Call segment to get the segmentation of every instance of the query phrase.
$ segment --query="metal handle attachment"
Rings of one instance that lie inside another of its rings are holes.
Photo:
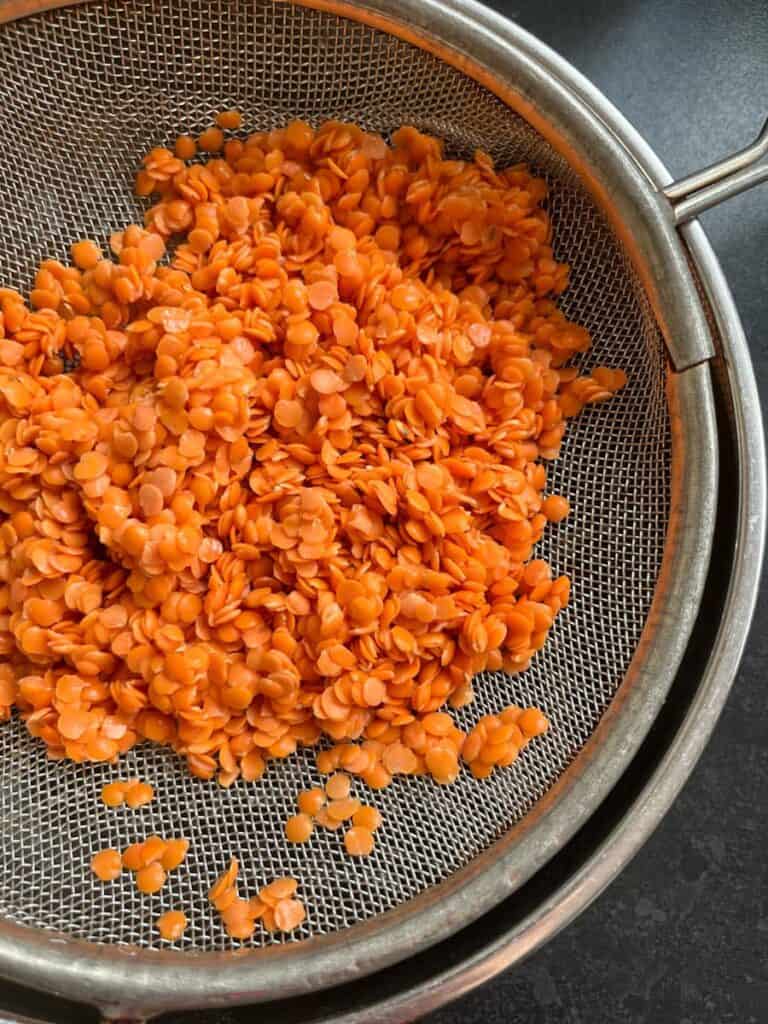
[[[745,191],[768,179],[768,163],[755,165],[768,151],[768,118],[755,141],[744,149],[728,157],[671,184],[663,189],[663,193],[671,203],[676,224],[684,224],[706,210],[733,196]]]

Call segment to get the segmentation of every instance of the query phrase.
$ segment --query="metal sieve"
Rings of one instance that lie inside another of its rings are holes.
[[[574,600],[529,670],[515,677],[488,675],[477,681],[475,703],[460,713],[464,727],[511,702],[545,708],[553,729],[510,768],[481,783],[465,775],[451,788],[409,778],[372,797],[386,820],[373,856],[359,862],[345,856],[339,834],[321,832],[306,848],[287,845],[282,829],[298,790],[319,782],[311,751],[271,766],[264,781],[222,789],[192,778],[173,754],[147,745],[128,753],[119,771],[153,781],[158,797],[139,814],[104,809],[97,795],[115,768],[49,762],[18,721],[0,729],[0,974],[30,986],[98,1005],[109,1016],[138,1018],[161,1010],[272,1000],[318,991],[384,968],[449,936],[512,894],[565,844],[616,786],[662,706],[691,636],[705,586],[718,496],[718,432],[709,359],[727,348],[730,338],[704,296],[702,269],[691,261],[675,224],[768,175],[752,164],[768,147],[768,137],[732,159],[660,192],[627,144],[548,57],[529,50],[526,34],[465,0],[366,0],[362,3],[245,0],[91,0],[83,3],[7,0],[0,4],[0,283],[27,289],[36,263],[47,256],[66,260],[70,243],[81,236],[105,240],[114,228],[141,218],[142,206],[132,195],[133,171],[147,149],[209,126],[217,110],[236,105],[253,132],[297,118],[350,120],[386,134],[406,122],[442,137],[457,158],[484,148],[500,166],[526,161],[547,179],[556,253],[572,265],[572,283],[560,305],[591,332],[594,343],[582,364],[624,367],[630,382],[616,399],[571,421],[561,457],[549,470],[550,488],[569,497],[575,514],[540,544],[541,555],[574,579]],[[285,872],[298,877],[309,917],[293,937],[280,939],[259,930],[244,945],[228,940],[204,894],[231,854],[239,856],[246,894]],[[190,838],[189,860],[156,897],[141,895],[129,882],[102,886],[87,871],[94,849],[125,846],[153,832]],[[160,950],[151,923],[170,907],[184,907],[191,921],[180,951]],[[750,594],[736,630],[744,636],[752,613]]]

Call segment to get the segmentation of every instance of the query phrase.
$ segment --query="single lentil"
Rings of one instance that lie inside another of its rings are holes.
[[[285,835],[289,842],[294,843],[303,843],[308,841],[312,834],[313,830],[313,821],[309,814],[303,813],[291,817],[286,821],[285,828]]]
[[[362,826],[355,825],[346,832],[344,839],[345,848],[350,855],[355,857],[366,856],[370,855],[374,848],[375,842],[373,833],[367,828]]]
[[[170,910],[161,915],[156,922],[156,926],[160,935],[163,940],[171,942],[177,941],[183,934],[187,926],[187,918],[185,913],[180,910]]]
[[[145,894],[153,894],[159,891],[165,882],[167,876],[165,870],[158,861],[154,861],[139,870],[136,874],[136,884],[138,889]]]
[[[95,854],[91,861],[91,870],[101,881],[105,882],[115,880],[121,872],[122,868],[122,863],[119,851],[112,849],[106,849]]]

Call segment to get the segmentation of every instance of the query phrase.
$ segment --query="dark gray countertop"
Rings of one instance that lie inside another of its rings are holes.
[[[768,599],[761,599],[742,669],[713,739],[678,801],[655,835],[609,890],[566,931],[523,964],[460,1001],[428,1018],[428,1024],[731,1024],[763,1024],[768,1018],[768,861],[765,850],[768,833],[768,719],[765,670],[768,656]],[[520,23],[571,61],[611,99],[653,146],[675,176],[682,175],[750,142],[768,112],[768,2],[762,0],[498,0],[492,6]],[[703,216],[704,224],[731,285],[751,347],[764,408],[768,392],[768,185]]]

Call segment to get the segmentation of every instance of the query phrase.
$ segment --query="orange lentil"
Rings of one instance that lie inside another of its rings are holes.
[[[180,159],[185,161],[193,158],[197,152],[197,142],[192,136],[184,135],[179,135],[175,141],[174,148],[175,155]]]
[[[298,884],[296,880],[289,876],[286,876],[275,880],[259,890],[259,898],[269,906],[275,907],[279,901],[293,897],[297,890]]]
[[[239,865],[236,858],[231,858],[228,868],[219,876],[214,884],[209,891],[208,896],[209,900],[216,905],[216,901],[225,893],[233,888],[237,880],[239,869]]]
[[[242,116],[239,111],[233,109],[222,111],[216,115],[216,123],[219,128],[227,130],[236,130],[240,128],[242,124]]]
[[[343,823],[343,819],[339,818],[335,818],[331,816],[328,807],[322,807],[315,816],[315,823],[322,828],[333,831],[339,830]]]
[[[124,867],[133,872],[140,870],[144,863],[143,858],[143,843],[135,843],[126,848],[123,852],[122,857],[122,863]]]
[[[406,126],[389,143],[356,127],[300,123],[225,145],[223,129],[240,127],[237,112],[225,111],[197,142],[186,136],[145,156],[136,191],[153,198],[144,223],[113,233],[109,259],[88,239],[74,243],[71,268],[47,261],[38,269],[29,298],[2,288],[0,356],[0,558],[8,566],[0,638],[4,657],[0,718],[15,708],[55,757],[112,761],[142,740],[170,745],[199,779],[256,783],[272,760],[329,739],[316,761],[324,776],[343,769],[382,789],[398,774],[431,774],[439,783],[452,781],[461,758],[479,778],[511,762],[546,725],[537,708],[479,723],[465,740],[448,711],[472,702],[472,679],[484,670],[525,670],[569,600],[570,584],[533,555],[546,529],[568,514],[567,498],[546,493],[546,463],[557,456],[570,418],[613,395],[627,383],[624,371],[603,366],[583,376],[567,362],[590,347],[589,333],[557,308],[570,271],[554,258],[545,184],[524,167],[497,170],[484,154],[460,164],[444,160],[439,141]],[[327,828],[339,827],[322,796],[299,797],[299,810]],[[123,857],[137,871],[148,865],[129,847]],[[70,375],[58,373],[61,353],[78,365]],[[235,900],[234,880],[217,895],[218,904]],[[216,159],[188,165],[198,147]],[[180,238],[165,266],[166,242]]]
[[[513,762],[530,739],[545,732],[549,724],[545,716],[536,708],[521,709],[511,704],[498,715],[488,715],[481,717],[464,742],[461,755],[476,778],[487,778],[496,767],[505,767]]]
[[[161,837],[156,835],[152,835],[141,844],[141,852],[140,856],[142,866],[147,866],[162,859],[166,849],[166,841]]]
[[[517,720],[517,725],[525,736],[532,737],[540,735],[547,731],[549,724],[547,718],[536,708],[528,708],[521,713]]]
[[[301,422],[302,412],[299,402],[288,400],[280,400],[275,404],[274,415],[275,422],[280,426],[289,429],[296,427]]]
[[[325,310],[337,299],[337,290],[334,284],[329,281],[318,281],[310,285],[308,291],[308,298],[310,307],[317,310]]]
[[[354,814],[352,820],[354,825],[366,829],[371,832],[375,832],[380,827],[382,820],[381,814],[377,808],[367,805],[363,805]]]
[[[156,922],[156,926],[160,935],[163,940],[171,942],[177,941],[183,934],[187,926],[187,918],[185,912],[178,910],[170,910],[161,915]]]
[[[224,147],[224,135],[220,128],[216,127],[210,127],[200,134],[197,141],[201,150],[211,153],[217,153]]]
[[[558,523],[567,517],[570,511],[570,505],[567,499],[561,496],[551,495],[544,500],[542,504],[542,512],[550,522]]]
[[[83,240],[74,244],[71,249],[71,253],[73,261],[81,270],[91,270],[104,257],[96,243],[90,240]]]
[[[241,941],[248,939],[253,934],[256,918],[250,901],[236,895],[221,911],[222,919],[229,937]]]
[[[374,835],[368,828],[354,824],[345,834],[344,839],[345,848],[350,855],[355,857],[364,856],[368,856],[373,850],[375,844]]]
[[[122,861],[119,851],[112,849],[106,849],[94,855],[91,861],[91,870],[101,881],[105,882],[115,880],[119,875],[122,869]]]
[[[136,873],[136,884],[138,889],[145,894],[152,894],[158,892],[162,887],[165,882],[167,876],[165,870],[159,862],[155,861],[142,868]]]
[[[337,773],[330,777],[325,786],[325,792],[330,799],[335,800],[339,800],[349,797],[351,786],[351,780],[349,776],[343,773]]]
[[[182,864],[186,857],[189,847],[189,840],[181,838],[166,840],[164,849],[160,858],[160,862],[165,871],[169,871],[174,870]]]
[[[285,828],[285,835],[289,842],[294,843],[303,843],[309,840],[313,831],[313,823],[312,818],[309,814],[303,813],[291,817],[286,821]]]
[[[341,821],[345,821],[351,819],[361,806],[360,800],[356,798],[350,797],[345,799],[333,800],[327,805],[327,813],[332,820]]]
[[[117,807],[123,804],[127,790],[131,784],[124,781],[117,780],[111,783],[105,784],[101,791],[101,798],[104,804],[109,807]]]
[[[297,798],[297,802],[300,812],[313,817],[324,805],[326,801],[325,793],[320,788],[313,788],[313,789],[300,792]]]
[[[434,779],[441,784],[450,784],[457,778],[459,770],[458,758],[455,752],[447,747],[437,747],[426,751],[425,757],[426,767]]]
[[[151,802],[154,796],[154,790],[150,783],[136,781],[125,790],[124,797],[125,802],[130,808],[135,809]]]
[[[338,764],[338,756],[334,750],[323,750],[317,756],[317,765],[318,771],[322,774],[328,774],[334,771]]]
[[[306,918],[306,911],[303,904],[300,900],[293,898],[280,900],[274,908],[274,919],[277,930],[284,932],[290,932],[296,929]]]

